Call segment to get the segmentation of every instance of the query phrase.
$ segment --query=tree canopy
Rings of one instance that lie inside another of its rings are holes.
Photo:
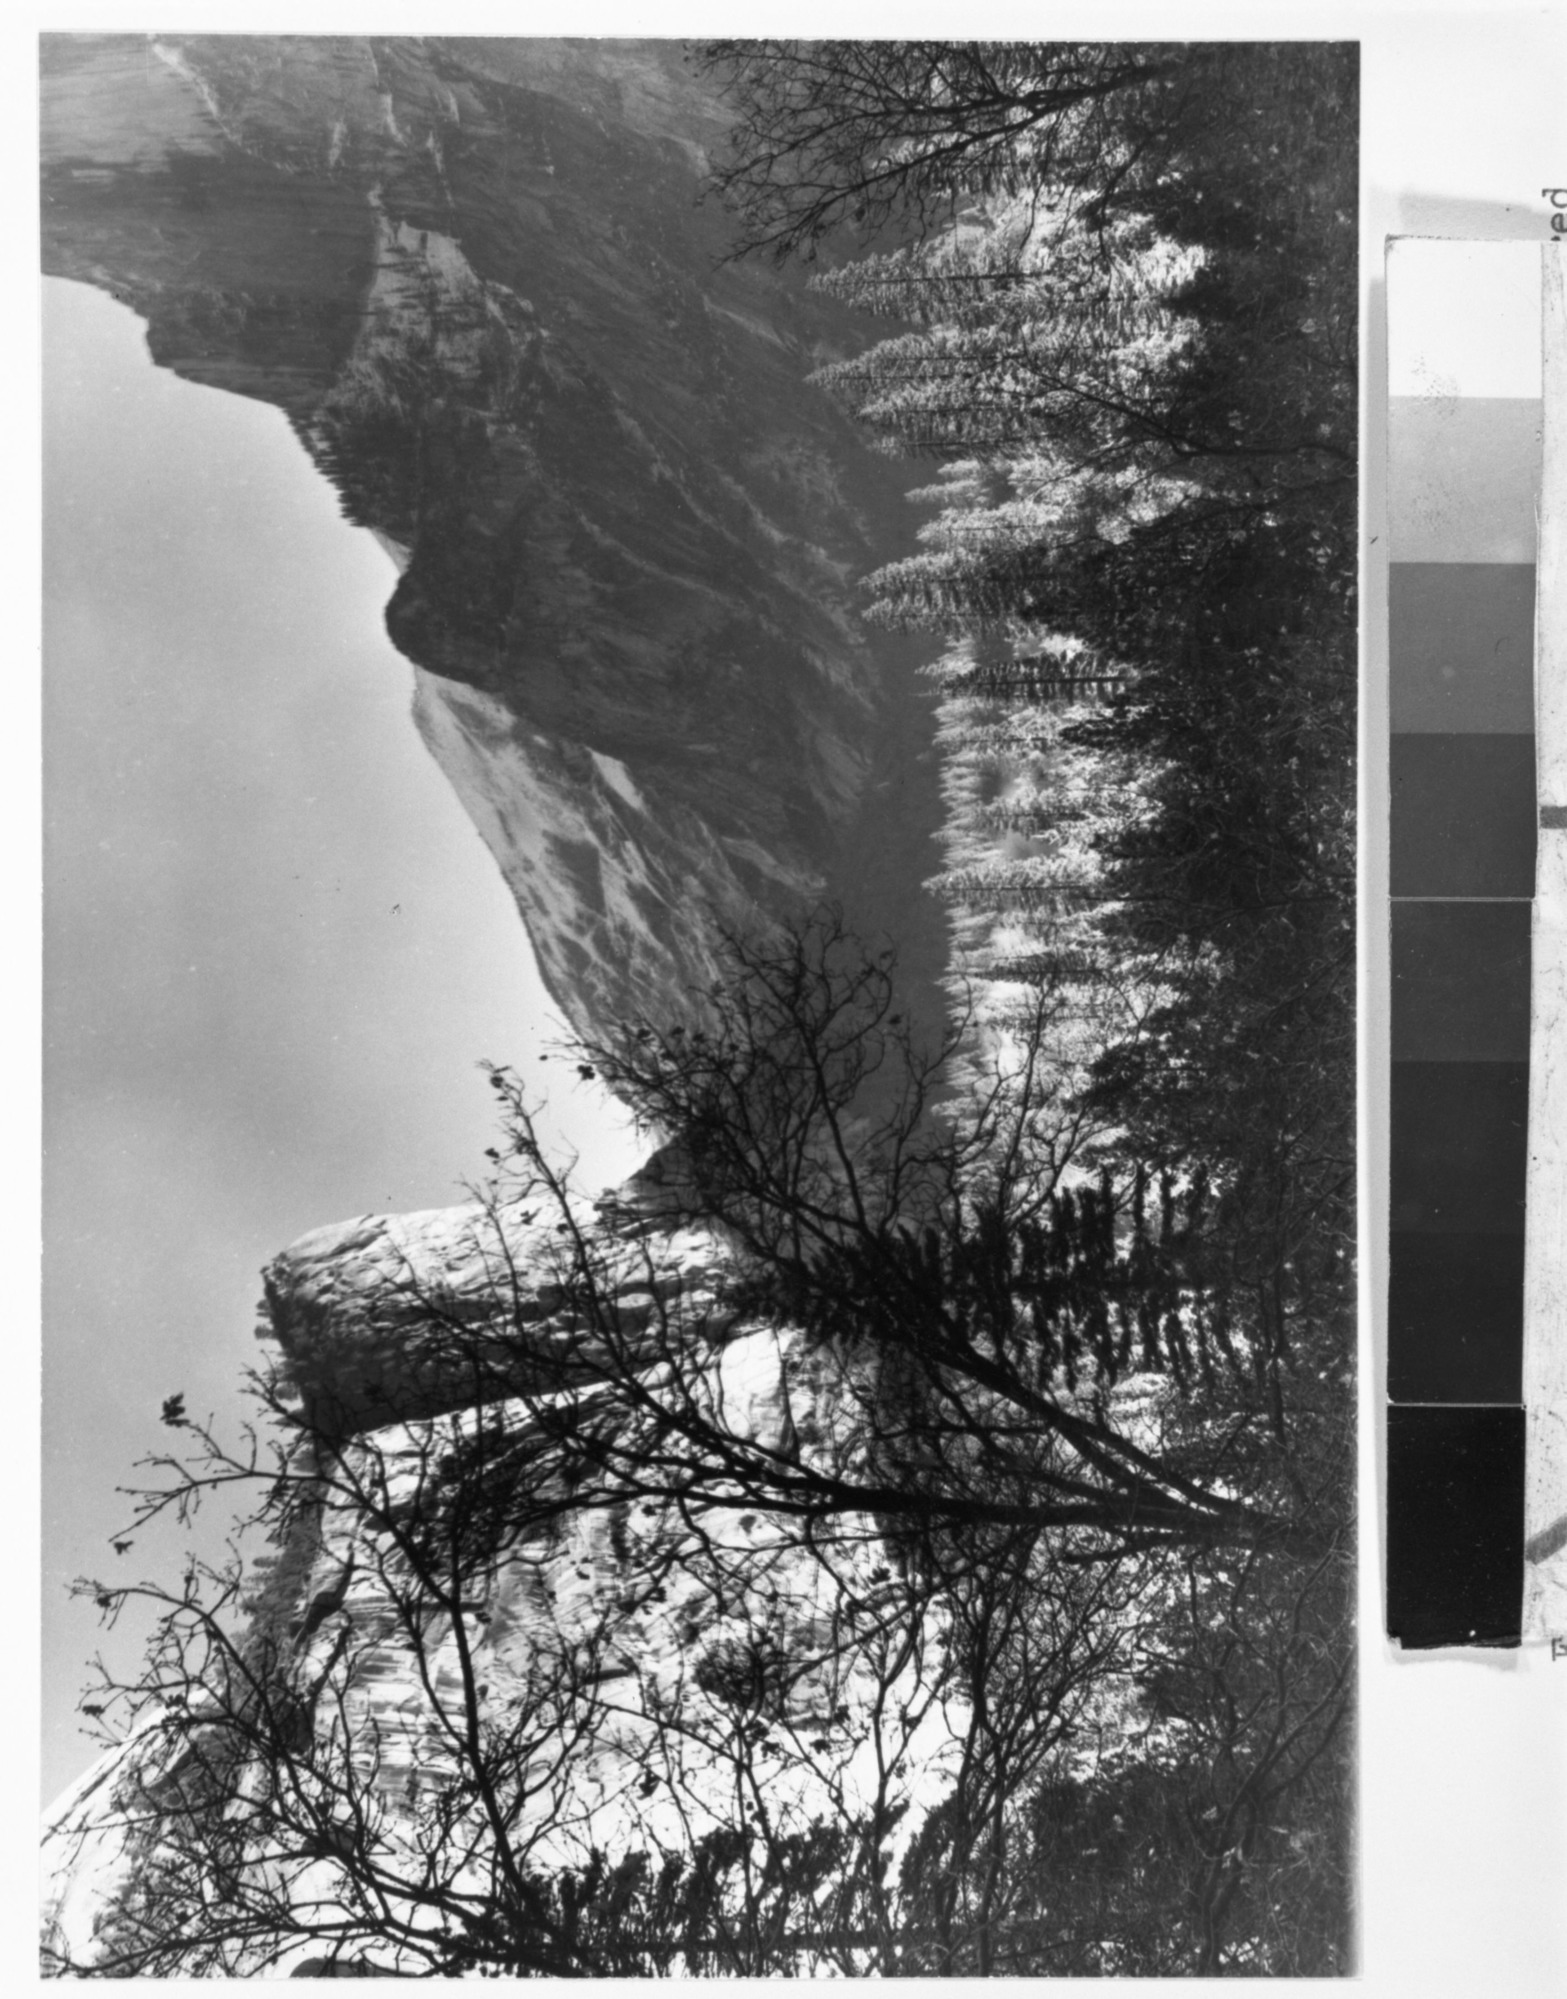
[[[1091,193],[1101,205],[1138,166],[1141,154],[1179,119],[1192,89],[1194,54],[1190,48],[1166,44],[796,40],[714,40],[698,45],[697,63],[721,82],[735,118],[730,153],[715,165],[715,186],[740,219],[742,252],[809,253],[834,229],[845,224],[865,237],[900,221],[924,230],[949,219],[963,199],[1053,185]]]

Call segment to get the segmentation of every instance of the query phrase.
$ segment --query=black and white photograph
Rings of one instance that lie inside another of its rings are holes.
[[[1477,314],[1526,295],[1521,330],[1475,338],[1530,365],[1567,191],[1488,179],[1479,163],[1523,54],[1567,49],[1560,16],[1464,15],[1445,44],[1376,14],[1171,11],[1087,40],[1088,15],[979,41],[949,9],[930,38],[783,36],[505,32],[46,31],[38,40],[43,740],[42,1862],[32,1928],[44,1977],[1371,1978],[1376,1991],[1560,1990],[1567,1780],[1567,1634],[1523,1604],[1524,1274],[1555,1179],[1530,1180],[1529,959],[1536,809],[1533,628],[1542,390],[1446,376],[1433,277],[1382,290],[1386,237],[1487,238],[1500,257],[1451,265]],[[1457,542],[1437,473],[1499,520],[1469,438],[1483,416],[1520,494],[1514,542]],[[1443,858],[1521,809],[1520,887]],[[1531,66],[1510,140],[1531,175],[1550,138],[1549,83]],[[1465,1807],[1472,1768],[1522,1802]],[[1436,129],[1472,85],[1472,129]]]

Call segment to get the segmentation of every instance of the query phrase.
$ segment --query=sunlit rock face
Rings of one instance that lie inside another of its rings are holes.
[[[906,472],[868,450],[805,375],[873,330],[805,289],[801,272],[721,262],[730,238],[716,203],[700,201],[704,160],[723,132],[722,106],[673,44],[242,37],[51,38],[45,44],[43,221],[46,270],[103,286],[146,316],[154,359],[187,377],[280,405],[356,521],[375,532],[400,571],[386,614],[391,638],[416,665],[416,722],[501,865],[567,1019],[590,1033],[631,1012],[673,1013],[712,976],[714,935],[837,897],[860,929],[898,939],[918,999],[940,975],[940,919],[918,886],[933,870],[938,808],[928,712],[907,641],[871,632],[857,619],[857,578],[907,546]]]
[[[453,1726],[471,1709],[489,1741],[515,1745],[491,1774],[521,1801],[509,1835],[518,1860],[543,1879],[632,1856],[690,1855],[706,1836],[745,1831],[752,1785],[762,1785],[773,1838],[885,1818],[889,1865],[952,1779],[964,1717],[944,1692],[936,1626],[914,1645],[898,1618],[900,1577],[876,1521],[846,1512],[818,1539],[758,1504],[702,1510],[656,1488],[597,1501],[561,1466],[557,1417],[569,1405],[575,1426],[594,1423],[606,1366],[564,1292],[556,1234],[521,1209],[465,1208],[359,1219],[303,1237],[268,1267],[264,1325],[285,1376],[337,1421],[337,1435],[299,1448],[294,1470],[320,1479],[320,1494],[267,1559],[241,1649],[309,1705],[318,1763],[375,1803],[388,1853],[414,1848],[464,1772]],[[667,1396],[670,1381],[738,1442],[804,1461],[855,1463],[855,1381],[790,1328],[745,1320],[725,1303],[728,1252],[713,1233],[628,1233],[606,1246],[602,1288],[622,1372],[640,1351],[648,1393]],[[46,1948],[79,1970],[103,1964],[116,1946],[116,1905],[158,1877],[157,1813],[200,1753],[178,1711],[151,1711],[48,1815],[44,1851]],[[417,1642],[401,1609],[409,1570],[391,1521],[442,1516],[451,1465],[482,1444],[486,1464],[512,1480],[485,1547],[470,1549],[462,1616],[422,1616]],[[454,1358],[505,1338],[522,1392],[476,1398]],[[300,1905],[335,1892],[329,1870],[257,1862]],[[635,1403],[620,1389],[611,1412],[618,1435]],[[905,1770],[889,1794],[888,1761]]]
[[[592,1316],[575,1306],[559,1233],[526,1205],[470,1205],[407,1214],[366,1216],[311,1232],[277,1257],[264,1274],[263,1313],[257,1334],[275,1346],[285,1374],[302,1399],[312,1428],[346,1437],[388,1421],[430,1418],[471,1405],[479,1388],[502,1398],[508,1391],[567,1392],[603,1376],[606,1365],[648,1351],[664,1320],[678,1312],[683,1335],[723,1337],[734,1318],[718,1302],[725,1251],[709,1234],[687,1230],[660,1238],[655,1248],[627,1241]]]
[[[98,1931],[106,1915],[126,1889],[134,1863],[137,1841],[129,1825],[139,1778],[158,1753],[154,1745],[164,1732],[151,1720],[147,1727],[98,1759],[45,1814],[39,1863],[41,1942],[46,1969],[57,1959],[79,1964],[96,1956]]]

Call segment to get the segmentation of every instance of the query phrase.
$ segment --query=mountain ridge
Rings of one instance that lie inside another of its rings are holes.
[[[913,1001],[935,1025],[945,941],[940,914],[923,894],[939,819],[930,700],[914,674],[915,646],[860,622],[855,579],[903,545],[902,471],[867,448],[805,374],[864,339],[854,314],[804,290],[801,273],[728,263],[725,219],[701,197],[700,165],[723,132],[722,105],[668,44],[470,43],[202,37],[46,38],[44,62],[44,267],[103,286],[142,313],[160,366],[282,407],[353,520],[375,532],[400,566],[386,627],[419,674],[415,713],[519,902],[550,990],[575,1031],[600,1035],[630,1013],[684,1013],[712,981],[719,932],[798,918],[815,900],[840,900],[856,928],[902,947]]]

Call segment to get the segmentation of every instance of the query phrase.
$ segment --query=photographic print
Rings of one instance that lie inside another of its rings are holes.
[[[1352,41],[659,41],[179,34],[44,36],[41,53],[45,399],[47,1031],[45,1971],[70,1976],[1343,1976],[1356,1969],[1356,842],[1360,48]]]

